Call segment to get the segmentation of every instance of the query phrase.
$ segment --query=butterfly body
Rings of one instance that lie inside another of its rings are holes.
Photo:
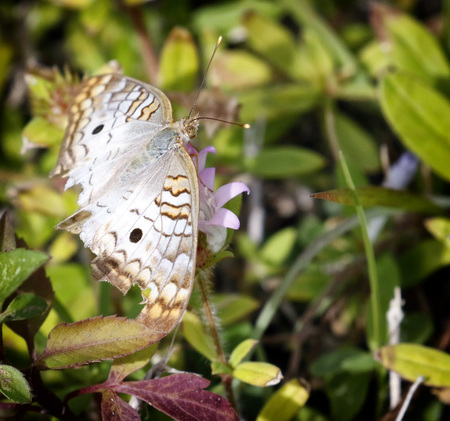
[[[196,134],[197,122],[193,120],[172,121],[172,109],[168,98],[156,88],[125,76],[112,74],[90,78],[83,82],[69,109],[69,124],[54,174],[68,174],[66,188],[79,184],[83,189],[79,197],[80,210],[57,226],[80,235],[81,240],[98,256],[92,261],[93,274],[96,279],[109,281],[125,294],[133,284],[141,288],[145,305],[137,319],[164,336],[170,332],[183,315],[189,300],[194,278],[198,230],[199,192],[196,168],[184,145]]]

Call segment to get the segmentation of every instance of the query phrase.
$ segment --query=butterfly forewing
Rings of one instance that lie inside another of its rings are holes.
[[[80,183],[83,189],[79,199],[81,209],[58,226],[79,234],[83,241],[97,256],[92,262],[94,278],[109,281],[125,294],[134,283],[142,289],[145,305],[138,319],[163,336],[169,333],[182,317],[188,302],[194,278],[198,228],[199,195],[196,169],[180,138],[180,123],[172,123],[172,110],[167,97],[159,90],[135,80],[119,75],[108,75],[91,78],[83,83],[70,108],[69,125],[54,173],[67,172],[69,177],[67,187]]]

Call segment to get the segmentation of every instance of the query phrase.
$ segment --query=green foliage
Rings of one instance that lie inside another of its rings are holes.
[[[438,387],[450,387],[450,355],[441,351],[431,348],[415,344],[402,343],[394,346],[383,347],[380,351],[380,360],[384,366],[399,373],[402,377],[411,381],[415,381],[418,377],[422,376],[425,384]]]
[[[450,363],[445,341],[448,310],[449,243],[450,81],[448,5],[435,5],[435,15],[426,15],[420,1],[391,1],[389,6],[374,2],[363,11],[359,2],[314,2],[305,0],[208,2],[122,0],[40,0],[33,2],[8,2],[0,5],[0,196],[2,214],[0,221],[0,393],[0,417],[21,415],[29,410],[48,414],[48,419],[159,419],[158,410],[175,419],[237,419],[319,421],[391,418],[388,371],[397,372],[405,381],[401,393],[421,375],[425,386],[418,391],[408,415],[426,421],[444,419],[445,392],[450,386]],[[64,190],[64,178],[48,177],[56,162],[78,84],[85,76],[114,72],[142,80],[166,92],[173,106],[175,121],[189,114],[219,35],[224,38],[213,59],[192,115],[251,124],[251,130],[201,119],[198,136],[192,143],[199,149],[212,144],[218,153],[208,157],[208,166],[216,166],[216,188],[232,180],[248,183],[251,196],[232,200],[226,207],[239,215],[243,229],[235,235],[229,228],[225,248],[212,255],[202,255],[203,237],[197,259],[200,274],[180,329],[165,339],[134,319],[142,309],[139,288],[132,287],[125,296],[113,286],[92,280],[89,264],[92,257],[74,234],[53,228],[77,210],[78,189]],[[127,394],[151,405],[138,411],[123,399]],[[93,393],[101,393],[101,410],[94,403]],[[183,371],[165,377],[167,366]],[[398,326],[392,320],[404,312]]]

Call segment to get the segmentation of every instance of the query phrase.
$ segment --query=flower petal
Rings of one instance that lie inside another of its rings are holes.
[[[198,152],[194,146],[193,146],[190,142],[185,144],[185,148],[190,155],[194,155],[198,154]]]
[[[215,167],[209,167],[207,168],[202,169],[204,170],[199,171],[199,177],[202,181],[206,187],[212,191],[214,190],[215,172]]]
[[[212,153],[214,154],[216,153],[216,149],[212,146],[208,146],[200,151],[197,156],[198,156],[198,171],[200,171],[204,169],[205,168],[207,155],[208,153]]]
[[[221,207],[227,202],[236,196],[244,192],[248,194],[250,193],[249,187],[243,183],[239,182],[232,182],[218,188],[214,194],[215,203],[217,208]]]
[[[240,226],[240,222],[238,217],[230,210],[223,208],[219,208],[221,209],[217,209],[213,217],[209,221],[205,221],[199,222],[199,225],[203,224],[204,225],[215,225],[233,229],[237,230]]]

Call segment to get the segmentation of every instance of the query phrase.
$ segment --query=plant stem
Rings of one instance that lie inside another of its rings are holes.
[[[368,339],[369,346],[374,350],[379,349],[383,344],[383,340],[381,332],[382,320],[380,310],[380,287],[377,272],[374,249],[369,237],[367,227],[367,219],[357,194],[355,188],[351,175],[344,157],[340,150],[338,155],[345,180],[353,196],[355,208],[359,222],[364,245],[368,268],[368,273],[370,285],[370,298],[372,322],[372,334]],[[339,149],[339,145],[336,133],[332,105],[329,101],[325,106],[325,126],[326,132],[333,149]]]
[[[210,271],[199,271],[197,278],[198,283],[200,287],[206,320],[207,320],[210,332],[212,336],[215,346],[219,361],[224,364],[227,364],[227,360],[221,343],[215,318],[214,317],[213,310],[208,297],[208,283],[209,281],[207,277],[213,272]],[[222,374],[221,377],[225,390],[226,396],[231,405],[236,409],[236,403],[232,387],[232,376],[227,374]]]
[[[370,346],[375,350],[379,349],[383,344],[383,339],[381,336],[381,323],[382,323],[380,311],[380,287],[378,277],[374,250],[367,231],[367,220],[358,196],[356,192],[354,184],[344,157],[341,151],[340,156],[340,161],[346,182],[354,197],[355,207],[360,224],[361,232],[364,244],[368,268],[368,272],[370,285],[370,301],[371,307],[370,309],[372,317],[373,339],[368,341]]]

